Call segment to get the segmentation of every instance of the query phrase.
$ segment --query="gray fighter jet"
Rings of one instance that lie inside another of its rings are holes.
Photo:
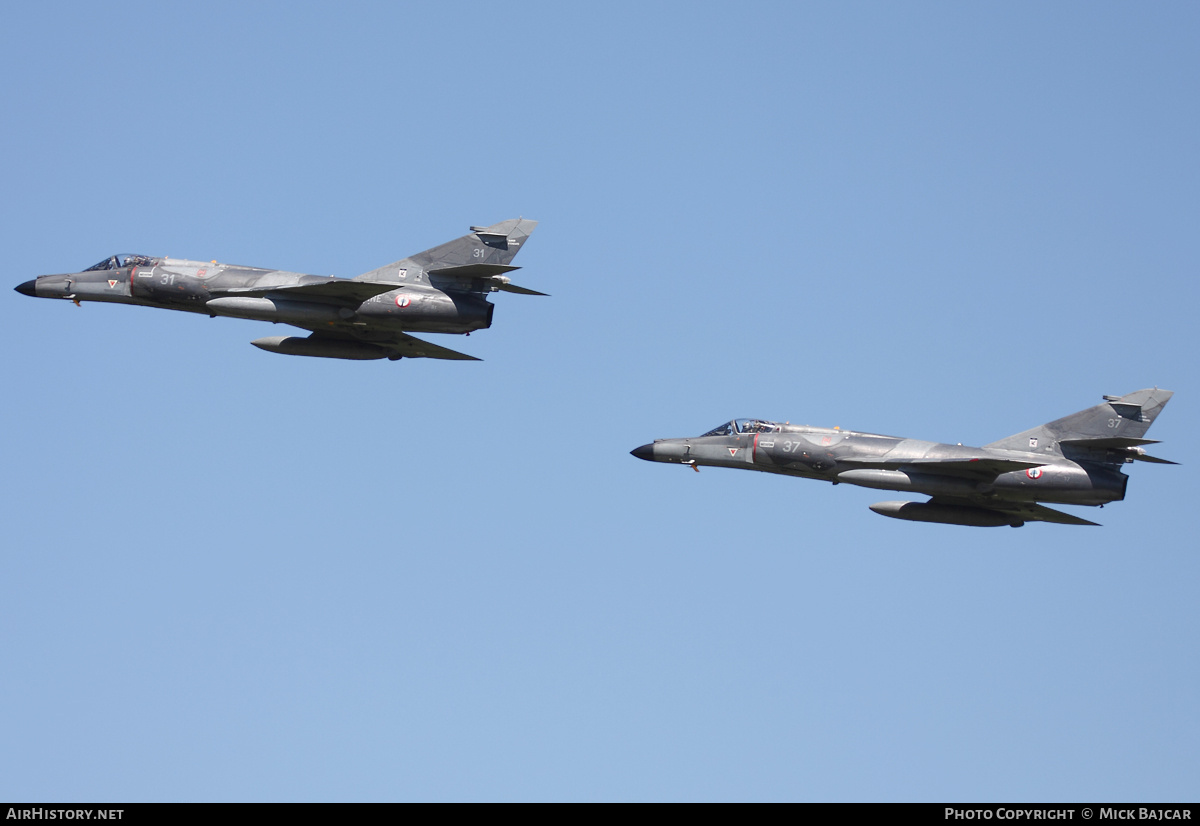
[[[1142,437],[1173,394],[1153,387],[1119,397],[1104,395],[1105,403],[978,448],[849,431],[738,418],[695,438],[657,440],[630,451],[638,459],[676,464],[750,469],[885,490],[908,491],[932,496],[927,502],[887,501],[869,506],[875,513],[900,519],[973,526],[1021,526],[1029,520],[1075,525],[1098,524],[1043,506],[1039,502],[1096,506],[1124,499],[1128,477],[1119,470],[1123,464],[1137,460],[1165,464],[1177,464],[1147,455],[1143,446],[1158,443]]]
[[[254,340],[252,344],[267,351],[285,354],[360,360],[411,357],[465,360],[479,359],[411,336],[412,332],[465,334],[490,327],[495,306],[484,297],[495,290],[530,295],[546,295],[512,284],[507,274],[519,268],[510,264],[536,226],[536,221],[513,219],[487,227],[472,227],[470,234],[351,279],[310,275],[252,267],[139,255],[114,255],[78,273],[39,276],[14,288],[25,295],[81,301],[114,302],[289,324],[312,332],[308,337],[276,336]]]

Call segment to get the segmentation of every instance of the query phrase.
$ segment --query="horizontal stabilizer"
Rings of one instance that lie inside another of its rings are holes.
[[[1135,453],[1130,453],[1129,457],[1136,461],[1143,461],[1153,463],[1176,465],[1180,463],[1151,456],[1140,451]]]
[[[498,283],[494,285],[497,290],[520,294],[548,297],[548,294],[522,287],[509,283]]]
[[[1103,437],[1096,438],[1064,439],[1059,443],[1063,446],[1088,449],[1119,451],[1125,458],[1137,461],[1174,465],[1179,463],[1151,456],[1144,452],[1142,445],[1159,444],[1159,440],[1129,437]]]
[[[516,266],[497,264],[477,263],[458,266],[453,266],[431,269],[427,272],[431,276],[461,278],[477,280],[474,285],[481,289],[496,291],[496,290],[527,295],[546,296],[547,294],[512,284],[505,274],[521,268]]]
[[[263,297],[274,295],[290,299],[306,299],[357,306],[378,295],[395,290],[399,285],[395,283],[386,283],[340,279],[332,279],[327,281],[296,285],[258,288],[240,288],[212,291],[212,296]]]

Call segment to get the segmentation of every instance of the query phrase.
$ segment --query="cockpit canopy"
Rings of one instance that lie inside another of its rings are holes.
[[[83,271],[96,271],[113,270],[137,266],[153,266],[156,262],[156,258],[139,254],[117,254],[107,258]]]
[[[728,422],[708,432],[704,433],[702,437],[715,436],[729,436],[737,434],[745,434],[780,431],[781,426],[776,423],[763,420],[743,418]]]

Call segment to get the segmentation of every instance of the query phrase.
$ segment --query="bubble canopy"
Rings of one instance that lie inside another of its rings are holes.
[[[702,437],[715,436],[728,436],[732,435],[778,431],[782,427],[777,423],[758,419],[740,418],[723,424],[703,434]]]
[[[156,263],[156,259],[147,255],[123,253],[113,255],[88,268],[83,272],[94,271],[114,270],[137,266],[151,266]]]

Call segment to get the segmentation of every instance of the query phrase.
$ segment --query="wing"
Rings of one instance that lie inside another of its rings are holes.
[[[908,470],[920,473],[961,477],[979,481],[991,481],[1000,474],[1037,467],[1044,463],[994,458],[964,459],[922,459],[871,460],[857,461],[852,458],[845,459],[837,458],[838,464],[853,467]]]
[[[1060,440],[1060,444],[1091,448],[1112,449],[1121,449],[1156,444],[1161,441],[1142,438],[1126,437],[1106,437],[1104,438],[1090,438],[1064,439]]]
[[[312,332],[308,337],[278,336],[257,339],[250,343],[266,351],[289,355],[359,360],[411,358],[431,358],[451,360],[481,360],[472,356],[427,342],[403,333],[396,333],[369,341],[343,333],[331,331]]]
[[[395,283],[387,283],[338,279],[330,279],[323,281],[287,286],[237,288],[211,291],[214,297],[230,296],[259,298],[271,295],[297,299],[310,299],[356,307],[375,296],[398,289],[403,285]]]
[[[454,276],[472,278],[490,278],[494,276],[501,275],[520,269],[519,266],[499,264],[476,263],[456,266],[437,267],[427,271],[431,274],[445,276]]]
[[[950,497],[934,497],[929,500],[929,504],[951,507],[959,507],[997,512],[1024,522],[1037,521],[1071,525],[1099,526],[1099,524],[1070,514],[1033,503],[991,502],[984,504],[965,499],[957,499]]]
[[[946,475],[991,480],[1004,473],[1019,471],[1041,466],[1043,463],[991,458],[964,460],[948,460],[928,459],[912,460],[901,463],[907,467],[912,467],[921,472],[929,472]]]

